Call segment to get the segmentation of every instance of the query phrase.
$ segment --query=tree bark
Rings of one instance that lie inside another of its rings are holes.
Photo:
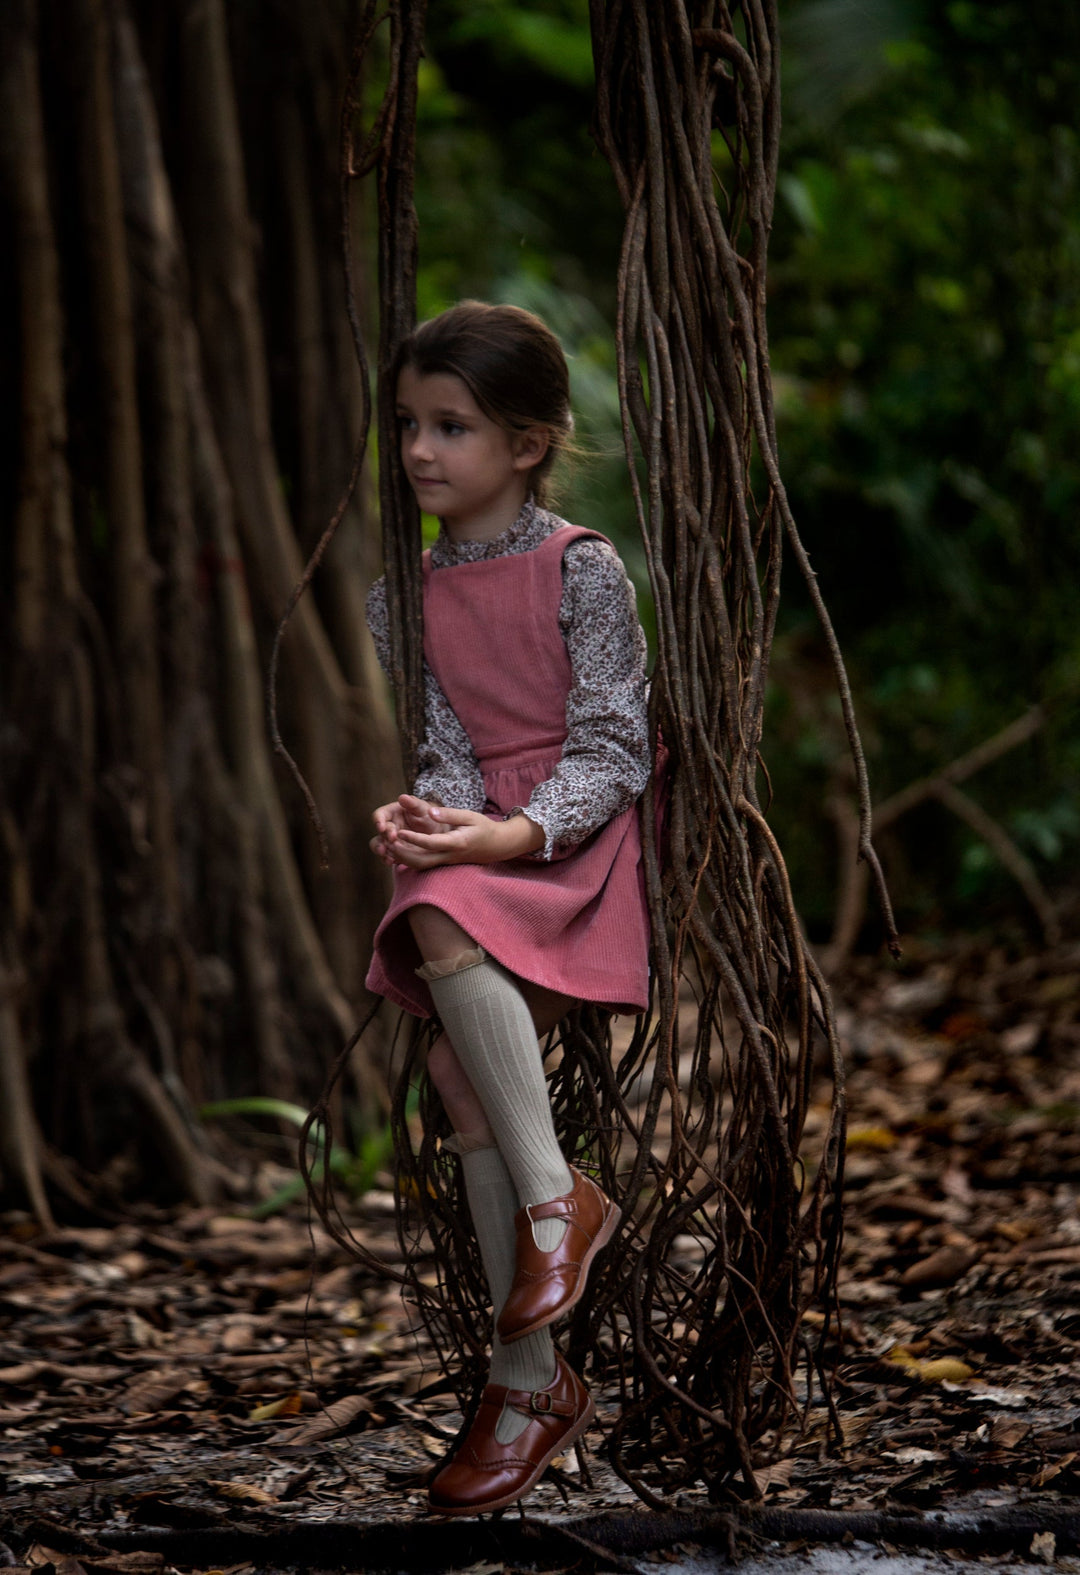
[[[335,980],[311,917],[271,768],[263,714],[261,673],[240,547],[234,527],[231,486],[224,468],[200,375],[198,342],[192,327],[186,341],[186,387],[194,447],[200,509],[215,553],[212,560],[218,604],[224,668],[225,725],[231,767],[237,775],[243,802],[252,808],[258,826],[263,870],[269,902],[301,994],[308,1007],[328,1013],[342,1038],[350,1033],[354,1013]]]
[[[192,1013],[191,1001],[181,1004],[183,982],[176,947],[182,929],[173,803],[165,768],[165,737],[157,630],[156,586],[162,572],[149,553],[144,506],[142,441],[138,409],[135,344],[120,174],[113,113],[110,30],[103,0],[75,0],[65,13],[68,68],[74,106],[82,222],[98,394],[104,494],[112,569],[111,625],[125,724],[125,753],[138,769],[135,836],[145,816],[147,869],[143,921],[153,938],[153,977],[156,990],[170,1014]]]
[[[282,1008],[262,910],[263,891],[253,819],[228,778],[206,696],[205,652],[211,631],[205,612],[197,607],[198,551],[185,362],[190,310],[172,202],[160,144],[155,109],[131,18],[123,11],[117,17],[116,96],[129,231],[138,250],[137,293],[141,319],[148,422],[154,441],[151,467],[159,528],[165,550],[170,611],[168,654],[185,758],[181,772],[194,811],[215,824],[214,845],[208,845],[209,825],[192,855],[211,864],[224,847],[235,854],[235,902],[248,1005],[254,1027],[261,1085],[286,1097],[296,1097],[296,1081],[282,1035]]]
[[[188,252],[210,404],[234,496],[238,530],[260,606],[276,621],[303,567],[297,541],[281,492],[271,431],[267,373],[252,236],[224,15],[220,0],[177,0],[181,46],[181,93],[188,162],[183,200]],[[356,882],[344,859],[349,850],[347,805],[353,800],[346,767],[358,734],[357,708],[311,597],[299,602],[286,642],[283,690],[290,730],[300,738],[299,757],[321,811],[334,860],[330,870],[323,870],[316,840],[305,823],[299,832],[311,899],[332,965],[348,988],[355,988],[361,947]]]
[[[39,718],[56,676],[55,650],[70,636],[70,609],[60,597],[53,549],[58,531],[66,529],[70,514],[70,484],[66,461],[67,429],[62,366],[63,327],[57,250],[48,200],[47,159],[39,82],[38,17],[36,0],[15,0],[0,21],[0,178],[15,258],[21,315],[20,366],[20,462],[15,480],[14,539],[13,657],[8,702],[12,718],[24,710]],[[40,1223],[52,1222],[42,1176],[41,1138],[28,1075],[30,1050],[20,1017],[18,982],[27,996],[33,991],[22,958],[22,938],[30,923],[35,897],[30,860],[3,785],[9,774],[0,771],[0,811],[3,817],[6,888],[0,946],[0,1163],[17,1177]],[[48,729],[35,728],[39,742]]]
[[[377,571],[366,491],[359,492],[319,597],[334,634],[329,638],[314,597],[299,608],[286,653],[283,699],[330,829],[335,865],[327,874],[299,806],[282,804],[267,735],[263,687],[268,640],[301,568],[300,540],[325,524],[349,478],[364,399],[337,274],[337,132],[348,20],[332,3],[270,17],[226,10],[220,0],[75,0],[70,8],[17,0],[0,10],[0,196],[12,243],[1,264],[0,333],[19,353],[19,440],[0,447],[0,494],[12,517],[10,575],[0,577],[0,967],[0,1164],[2,1184],[48,1218],[48,1187],[83,1208],[116,1143],[141,1143],[143,1186],[161,1170],[175,1192],[210,1200],[221,1178],[191,1111],[195,1099],[257,1087],[302,1098],[317,1087],[322,1064],[353,1029],[372,932],[384,906],[385,873],[367,851],[369,809],[398,785],[386,694],[363,623],[363,592]],[[376,1033],[352,1067],[367,1112],[386,1109]],[[280,243],[271,290],[258,278],[259,229]],[[228,52],[226,15],[240,47],[242,118]],[[263,172],[255,218],[248,204],[244,161]],[[88,1192],[76,1199],[63,1154],[86,1167]],[[303,438],[280,466],[274,435],[297,428]],[[271,76],[286,81],[284,95],[263,91]]]

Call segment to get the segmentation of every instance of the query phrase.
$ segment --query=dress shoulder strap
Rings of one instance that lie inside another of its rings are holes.
[[[577,541],[591,539],[603,542],[610,546],[614,545],[603,534],[589,528],[563,523],[552,532],[536,550],[538,552],[548,552],[561,557],[568,547]]]

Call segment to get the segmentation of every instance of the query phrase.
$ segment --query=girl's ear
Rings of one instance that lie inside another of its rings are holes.
[[[532,427],[513,434],[512,444],[513,464],[514,469],[520,471],[530,471],[543,461],[550,445],[550,435],[541,427]]]

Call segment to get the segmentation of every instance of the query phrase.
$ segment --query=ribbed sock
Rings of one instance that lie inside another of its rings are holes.
[[[509,1290],[515,1266],[515,1235],[514,1218],[519,1202],[506,1165],[496,1147],[472,1148],[473,1138],[459,1135],[456,1148],[460,1155],[470,1209],[497,1319]],[[555,1371],[554,1344],[549,1330],[544,1329],[505,1346],[493,1328],[490,1380],[510,1388],[528,1390],[542,1389],[552,1381]],[[511,1444],[527,1427],[529,1418],[505,1407],[496,1426],[495,1438],[502,1444]]]
[[[451,1042],[485,1112],[521,1205],[545,1203],[570,1191],[573,1181],[556,1139],[540,1051],[531,1014],[512,976],[491,958],[473,951],[446,962],[426,965],[417,972],[427,980],[437,1010]],[[538,1250],[551,1252],[560,1245],[566,1228],[564,1220],[540,1220],[531,1227]]]

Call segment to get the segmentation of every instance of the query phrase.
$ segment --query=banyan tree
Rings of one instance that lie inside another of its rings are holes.
[[[246,8],[215,0],[9,0],[0,10],[0,200],[8,242],[0,261],[0,338],[20,403],[0,450],[6,518],[0,626],[0,1162],[3,1186],[37,1214],[130,1193],[134,1173],[202,1202],[221,1196],[232,1178],[193,1113],[200,1102],[246,1086],[311,1098],[334,1054],[370,1103],[397,1025],[368,1017],[362,969],[386,891],[366,851],[366,810],[410,776],[420,722],[419,522],[395,464],[387,370],[416,313],[413,171],[422,0]],[[861,854],[875,872],[864,769],[843,664],[783,490],[773,417],[765,307],[766,258],[779,149],[779,41],[773,0],[591,0],[596,139],[624,209],[615,330],[626,459],[657,616],[652,729],[669,762],[663,815],[650,788],[642,808],[655,963],[653,1012],[628,1027],[587,1009],[569,1017],[546,1051],[559,1134],[627,1209],[606,1272],[569,1327],[569,1357],[618,1382],[623,1408],[608,1441],[614,1465],[650,1503],[690,1482],[742,1479],[826,1373],[801,1321],[808,1306],[827,1307],[839,1249],[844,1079],[827,989],[804,937],[770,815],[762,709],[784,564],[806,581],[831,651],[862,802]],[[466,1405],[480,1376],[486,1293],[455,1172],[440,1150],[443,1118],[422,1077],[423,1029],[398,1065],[393,1100],[406,1287]],[[375,405],[379,440],[378,501],[389,601],[400,758],[363,627],[362,594],[379,567],[367,446]],[[332,857],[274,751],[263,708],[266,668],[273,665],[282,752],[294,757]],[[831,1076],[831,1108],[811,1156],[801,1142],[812,1070]],[[314,1189],[330,1229],[351,1240],[332,1196]],[[422,1140],[408,1116],[410,1087],[419,1086]]]
[[[352,498],[326,583],[296,611],[282,658],[282,708],[338,854],[327,870],[301,804],[281,795],[265,720],[265,674],[273,632],[308,551],[344,488],[364,396],[341,303],[335,168],[343,48],[339,10],[330,3],[250,14],[216,0],[140,5],[101,0],[16,0],[0,9],[0,200],[4,233],[0,344],[18,404],[0,455],[5,527],[0,618],[0,1165],[5,1193],[47,1221],[57,1199],[74,1209],[146,1192],[205,1201],[227,1196],[234,1176],[194,1113],[202,1101],[249,1090],[310,1099],[363,1004],[363,962],[385,896],[377,870],[368,867],[362,806],[393,789],[392,723],[363,633],[362,598],[377,569],[366,489]],[[283,259],[267,294],[265,251]],[[357,1083],[377,1109],[380,1077]]]
[[[814,1383],[828,1380],[801,1322],[810,1303],[828,1307],[839,1249],[844,1110],[843,1071],[828,989],[801,929],[782,853],[768,822],[768,777],[761,746],[765,688],[785,555],[805,579],[831,652],[861,800],[860,854],[871,866],[888,917],[888,900],[871,842],[867,778],[841,653],[787,500],[778,462],[766,329],[766,259],[779,153],[779,41],[773,5],[595,0],[590,9],[596,74],[595,134],[624,204],[616,334],[625,451],[656,610],[658,652],[650,697],[654,744],[667,759],[666,791],[648,788],[642,807],[654,964],[654,1009],[621,1038],[595,1007],[576,1010],[551,1039],[549,1079],[561,1138],[624,1204],[624,1219],[599,1288],[576,1308],[568,1336],[568,1359],[618,1376],[622,1409],[607,1441],[613,1465],[649,1503],[699,1479],[715,1490],[738,1475],[753,1492],[755,1453],[792,1421]],[[404,0],[390,7],[389,82],[372,125],[361,124],[354,95],[380,15],[372,2],[360,26],[343,126],[342,165],[346,186],[372,176],[379,192],[380,328],[378,363],[381,519],[390,611],[393,678],[405,775],[410,780],[422,718],[420,520],[393,456],[393,392],[386,383],[397,345],[414,324],[416,217],[412,201],[417,71],[426,5]],[[415,1028],[395,1088],[394,1113],[406,1286],[467,1412],[483,1371],[486,1290],[459,1174],[439,1148],[449,1128],[421,1072],[431,1027]],[[811,1169],[800,1150],[814,1060],[831,1072],[831,1108]],[[339,1240],[363,1256],[325,1181],[311,1187],[320,1214]],[[419,1085],[424,1134],[417,1150],[407,1118],[409,1090]]]

